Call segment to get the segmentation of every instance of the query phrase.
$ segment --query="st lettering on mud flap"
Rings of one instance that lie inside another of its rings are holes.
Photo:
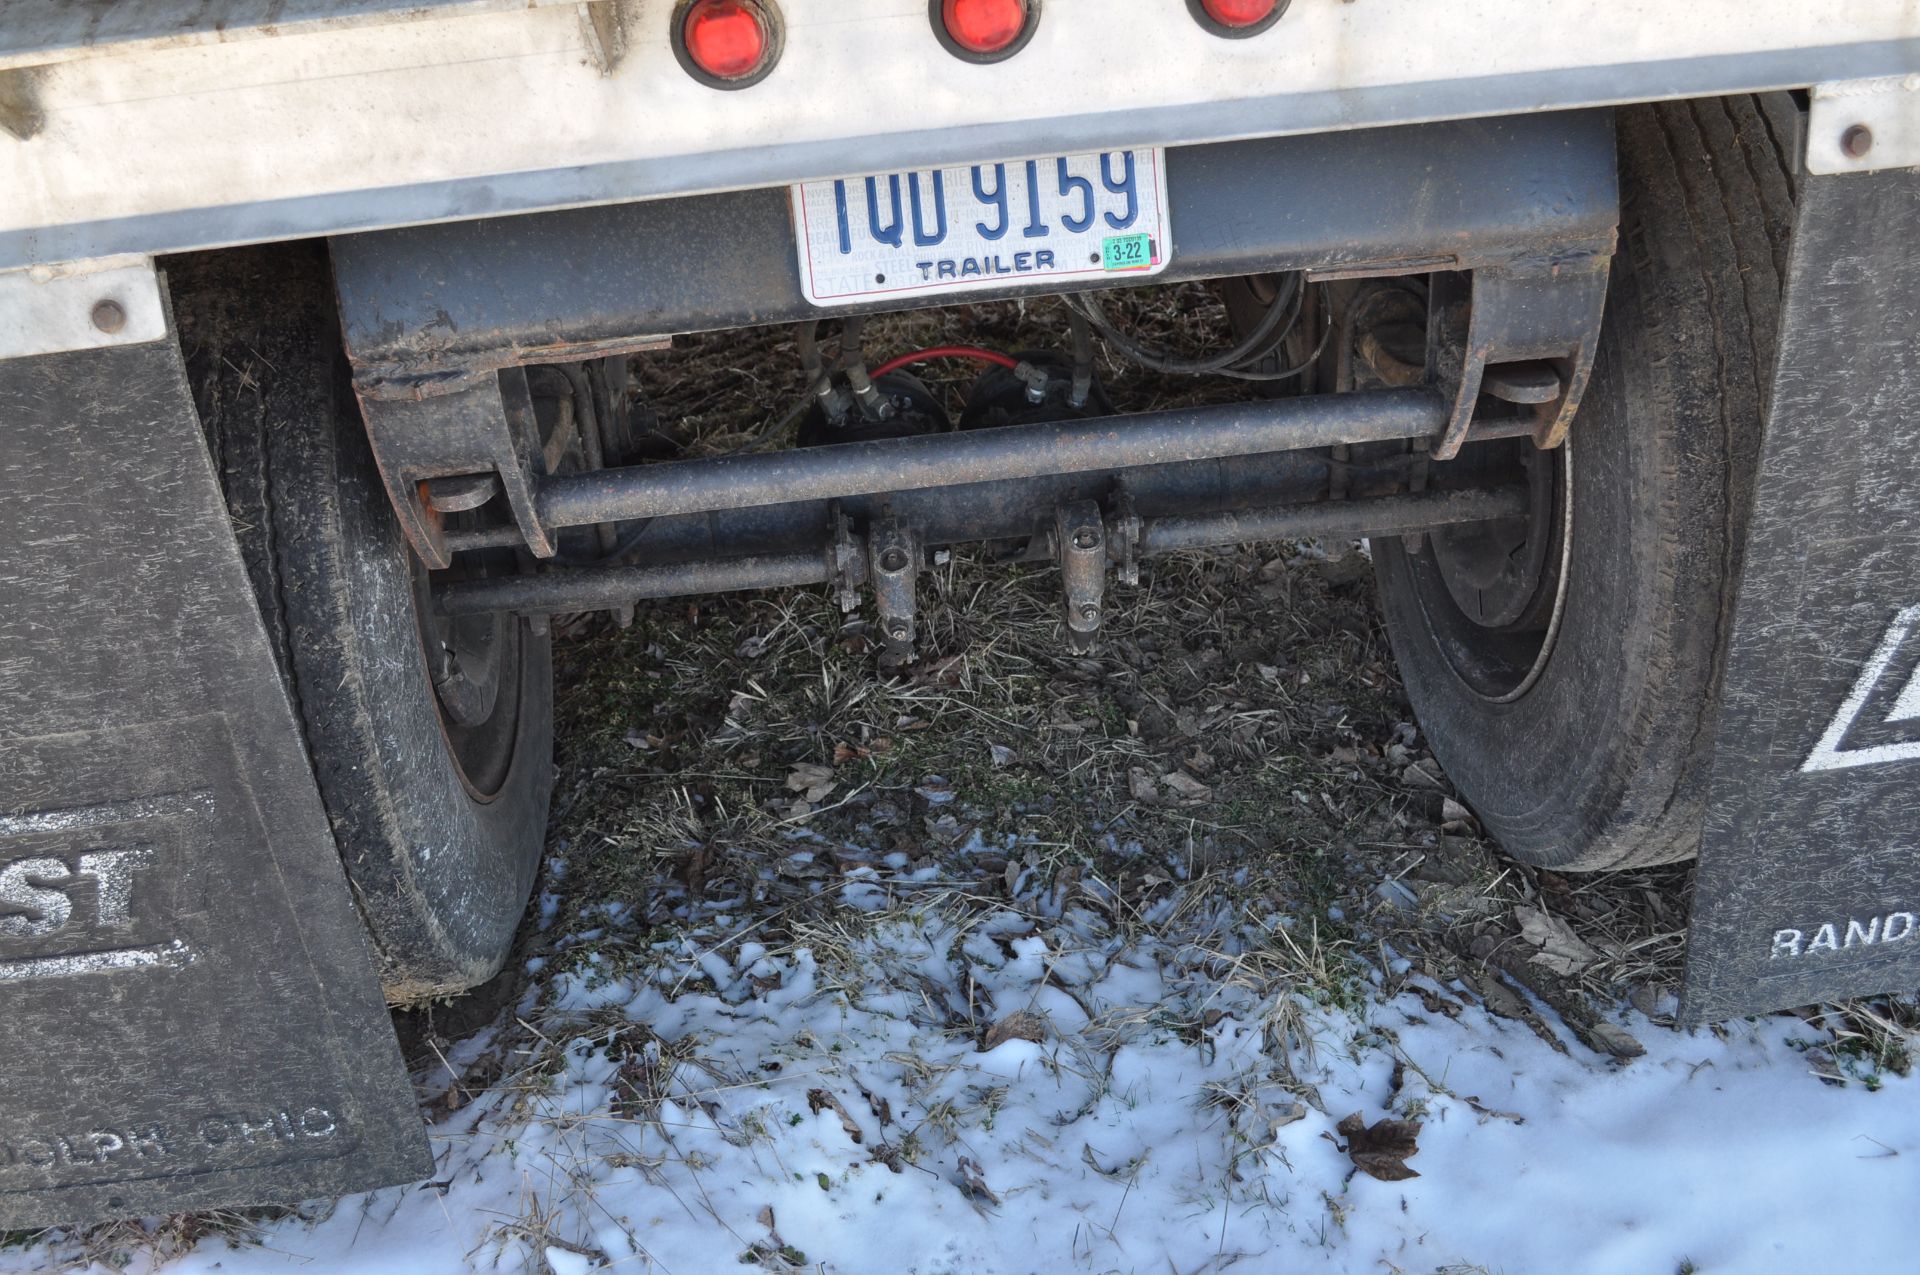
[[[210,1208],[294,1202],[414,1180],[431,1170],[430,1152],[329,824],[238,546],[176,341],[171,339],[2,360],[0,367],[0,917],[0,1231]]]
[[[271,966],[236,958],[235,946],[264,945],[297,972],[299,933],[275,920],[286,909],[286,886],[265,850],[264,828],[239,774],[222,717],[210,715],[132,728],[9,741],[11,813],[0,814],[0,1009],[13,1032],[56,1023],[77,1049],[9,1050],[0,1115],[0,1203],[7,1195],[335,1159],[359,1148],[364,1122],[352,1099],[330,1080],[340,1074],[330,1031],[298,1029],[325,1007],[296,1003],[298,979],[276,979]],[[227,1064],[211,1069],[165,1067],[169,1046],[182,1044]],[[258,849],[254,860],[205,853],[222,835]]]

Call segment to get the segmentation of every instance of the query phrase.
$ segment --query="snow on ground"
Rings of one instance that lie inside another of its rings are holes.
[[[1682,1034],[1622,1007],[1612,1018],[1647,1048],[1628,1064],[1593,1052],[1538,1004],[1552,1037],[1459,1000],[1388,954],[1381,969],[1318,948],[1312,929],[1235,896],[1233,874],[1190,882],[1148,871],[1146,893],[1131,900],[1093,879],[1068,892],[1023,870],[1018,848],[975,844],[961,855],[1012,863],[1008,900],[982,904],[977,877],[886,861],[830,885],[872,922],[821,929],[770,952],[736,927],[707,943],[676,935],[643,956],[597,951],[448,1059],[456,1069],[500,1047],[508,1072],[477,1100],[433,1124],[442,1164],[434,1183],[346,1199],[319,1218],[268,1223],[240,1248],[216,1238],[163,1267],[171,1275],[353,1270],[374,1275],[500,1270],[704,1273],[758,1267],[855,1275],[1201,1271],[1780,1272],[1808,1269],[1913,1270],[1920,1255],[1920,1082],[1836,1083],[1813,1076],[1796,1043],[1808,1025],[1788,1015]],[[1382,1181],[1356,1170],[1335,1127],[1347,1115],[1419,1122],[1412,1178]],[[0,1259],[22,1270],[61,1256],[59,1244]],[[797,839],[797,864],[831,848]]]
[[[560,643],[556,852],[519,992],[479,1035],[434,1019],[419,1078],[440,1167],[431,1182],[307,1207],[274,1221],[214,1215],[56,1233],[0,1248],[0,1271],[82,1270],[201,1275],[808,1271],[841,1275],[1195,1275],[1199,1272],[1904,1273],[1920,1269],[1920,1081],[1903,1077],[1920,1005],[1885,999],[1683,1033],[1670,1028],[1691,880],[1683,866],[1570,878],[1499,858],[1425,746],[1395,675],[1362,553],[1302,542],[1152,559],[1108,595],[1101,648],[1078,656],[1061,643],[1057,575],[964,550],[921,579],[920,662],[900,677],[877,670],[870,624],[820,590],[649,603],[619,632],[587,624]],[[686,337],[633,365],[657,420],[691,455],[765,444],[783,387],[802,390],[787,328]],[[1133,331],[1186,357],[1218,348],[1225,315],[1201,284],[1114,296]],[[1103,363],[1102,384],[1124,410],[1238,400],[1236,385]],[[965,337],[1017,351],[1058,345],[1058,311],[1023,301],[968,305]],[[870,350],[916,349],[957,339],[948,310],[873,318]],[[972,368],[925,370],[956,412]]]

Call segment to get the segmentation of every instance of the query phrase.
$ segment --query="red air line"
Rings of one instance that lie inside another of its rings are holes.
[[[929,348],[900,355],[886,361],[870,373],[871,377],[877,378],[912,364],[938,359],[966,359],[995,364],[1011,370],[1018,367],[1018,361],[1006,354],[974,346],[949,345]]]

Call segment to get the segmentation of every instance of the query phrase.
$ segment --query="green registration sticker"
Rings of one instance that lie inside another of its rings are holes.
[[[1147,233],[1111,236],[1104,239],[1102,246],[1102,268],[1107,271],[1144,270],[1154,265],[1157,255],[1153,249],[1152,239]]]

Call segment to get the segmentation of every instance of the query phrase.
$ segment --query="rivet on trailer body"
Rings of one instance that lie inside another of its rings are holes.
[[[112,299],[104,299],[97,302],[91,310],[90,317],[93,326],[101,332],[109,335],[116,334],[123,330],[127,321],[126,311],[120,303]]]
[[[1864,123],[1855,123],[1844,130],[1840,139],[1841,150],[1848,157],[1854,159],[1864,158],[1871,150],[1873,145],[1873,131]]]

